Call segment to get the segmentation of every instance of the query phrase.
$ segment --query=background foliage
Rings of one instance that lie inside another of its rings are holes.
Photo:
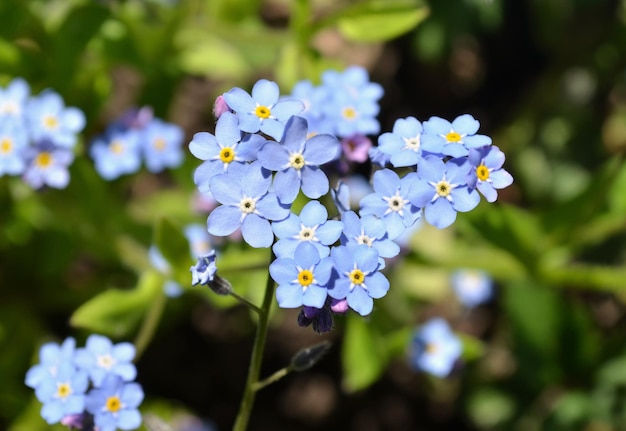
[[[626,425],[626,362],[624,312],[626,273],[626,164],[626,2],[614,0],[432,0],[208,0],[168,1],[6,0],[0,3],[0,85],[22,76],[36,93],[50,87],[61,94],[68,105],[82,108],[88,120],[68,189],[33,191],[18,178],[0,177],[0,428],[13,431],[49,429],[38,414],[39,404],[22,381],[42,342],[97,332],[122,340],[133,340],[146,349],[137,366],[148,400],[142,411],[168,420],[185,410],[214,422],[220,430],[231,426],[244,382],[254,321],[248,312],[234,302],[188,286],[190,258],[180,230],[187,223],[204,223],[206,215],[193,207],[193,170],[200,163],[189,154],[181,168],[157,176],[144,171],[109,183],[99,178],[86,154],[90,139],[130,106],[151,105],[158,116],[181,125],[188,135],[213,128],[212,105],[215,97],[235,85],[247,89],[260,77],[275,79],[285,94],[298,79],[319,80],[320,71],[361,63],[386,90],[380,118],[383,131],[390,131],[396,118],[412,115],[423,121],[432,115],[450,118],[470,112],[505,153],[516,184],[500,194],[499,202],[460,216],[454,227],[441,231],[424,226],[409,242],[406,256],[388,271],[393,287],[368,320],[351,315],[336,321],[336,330],[325,336],[335,343],[329,355],[313,370],[289,377],[262,392],[253,415],[252,429],[317,429],[620,430]],[[435,315],[446,317],[463,337],[465,363],[447,380],[412,372],[404,355],[412,328]],[[228,244],[219,270],[241,294],[258,304],[265,278],[266,251]],[[298,349],[321,340],[313,331],[297,327],[294,312],[275,311],[264,369],[267,374],[286,364]],[[460,267],[485,269],[496,279],[499,295],[490,305],[464,311],[450,292],[449,273]],[[161,289],[166,277],[150,267],[146,250],[156,243],[174,267],[170,276],[188,287],[184,297],[166,300]]]

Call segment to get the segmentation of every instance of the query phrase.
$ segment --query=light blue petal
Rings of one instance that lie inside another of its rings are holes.
[[[127,364],[118,364],[114,366],[112,370],[116,374],[120,376],[126,381],[131,381],[135,380],[137,373],[135,366],[132,364],[125,363]]]
[[[307,203],[302,209],[299,216],[301,221],[304,226],[310,227],[321,224],[327,221],[328,217],[328,213],[326,209],[319,201],[314,200]]]
[[[275,82],[264,79],[261,79],[255,83],[252,89],[252,98],[259,104],[266,107],[269,107],[275,104],[278,100],[280,94],[278,85]]]
[[[328,290],[328,295],[333,298],[339,300],[345,299],[350,293],[350,281],[346,277],[342,277],[335,280],[332,288]]]
[[[299,152],[303,151],[308,131],[307,123],[306,119],[295,115],[288,120],[285,126],[285,133],[281,140],[282,143],[292,152]]]
[[[215,200],[226,205],[236,205],[242,200],[242,192],[239,185],[239,178],[232,173],[227,173],[214,176],[210,179],[210,190]]]
[[[255,104],[253,99],[247,92],[240,88],[235,87],[223,95],[224,98],[229,107],[234,111],[239,114],[245,113],[249,113],[255,109]]]
[[[216,125],[215,136],[218,142],[223,146],[231,147],[237,144],[241,139],[241,133],[238,124],[238,120],[236,115],[229,112],[224,112],[219,118]]]
[[[308,197],[312,199],[316,199],[328,193],[329,189],[329,182],[325,173],[320,169],[316,167],[309,167],[307,166],[302,169],[302,192]]]
[[[358,313],[362,316],[368,315],[372,312],[373,306],[373,300],[366,292],[363,288],[357,286],[353,290],[346,298],[349,306]]]
[[[293,280],[297,278],[297,270],[295,267],[295,261],[291,258],[277,258],[270,264],[269,269],[270,274],[272,278],[277,284],[282,285],[286,285],[290,284]]]
[[[436,201],[431,204],[426,206],[424,210],[426,220],[432,225],[440,229],[450,226],[456,220],[456,212],[447,200],[439,197]]]
[[[487,182],[482,182],[477,185],[477,188],[485,198],[487,201],[491,203],[496,201],[497,199],[497,192],[491,184]]]
[[[219,206],[212,211],[208,217],[207,224],[208,232],[213,235],[218,236],[227,236],[233,233],[239,227],[242,214],[238,208],[230,206]]]
[[[322,225],[317,229],[316,234],[321,244],[327,245],[331,245],[335,243],[339,238],[344,228],[344,223],[340,221],[334,220],[328,220]]]
[[[341,154],[341,149],[339,141],[334,136],[326,134],[317,135],[308,140],[303,154],[307,163],[319,166],[337,158]]]
[[[289,238],[293,236],[298,234],[300,230],[300,221],[299,217],[292,213],[288,215],[288,217],[282,220],[272,223],[272,228],[276,236],[281,239],[285,238]]]
[[[277,172],[274,178],[274,189],[278,198],[282,204],[291,204],[296,198],[300,189],[301,180],[298,175],[298,172],[294,169],[288,169],[286,170]]]
[[[480,124],[474,117],[468,114],[463,114],[455,119],[452,123],[452,129],[456,132],[462,135],[466,134],[469,135],[473,135],[478,131]]]
[[[439,133],[444,135],[450,132],[452,128],[452,126],[450,122],[446,120],[439,117],[434,116],[430,118],[430,119],[423,123],[423,128],[425,133],[438,135]]]
[[[308,287],[304,293],[301,297],[302,301],[302,305],[311,307],[320,308],[324,306],[328,293],[327,289],[313,284],[308,286]]]
[[[249,214],[244,220],[241,226],[241,230],[243,238],[250,246],[257,248],[266,248],[272,246],[274,236],[270,224],[266,219],[262,218],[255,214]]]
[[[120,396],[121,401],[126,404],[127,408],[135,408],[140,405],[144,398],[144,393],[142,387],[137,383],[129,383],[123,385],[122,390]]]
[[[375,272],[367,277],[366,280],[367,290],[370,297],[377,299],[384,297],[387,293],[389,289],[390,285],[388,280],[383,274],[379,272]]]
[[[259,131],[261,126],[261,120],[255,114],[251,114],[247,112],[238,113],[238,111],[237,116],[240,130],[249,133],[255,133]]]
[[[277,103],[272,109],[272,115],[276,117],[280,121],[284,123],[292,116],[300,114],[304,109],[304,105],[301,100],[289,99],[285,99]]]
[[[373,176],[373,186],[375,191],[385,197],[389,197],[394,195],[399,190],[400,186],[400,180],[397,174],[393,171],[389,169],[381,169],[383,170],[376,171]]]
[[[247,170],[241,178],[241,190],[244,195],[255,198],[262,196],[267,193],[272,180],[270,171],[263,169],[261,163],[258,161],[248,165]]]
[[[288,284],[281,284],[277,287],[276,292],[276,297],[278,305],[282,308],[297,308],[303,305],[303,295],[301,286],[298,284],[294,284],[290,283]]]
[[[499,169],[501,170],[496,170],[491,172],[489,178],[491,179],[493,187],[497,189],[501,189],[507,187],[513,183],[513,178],[510,173],[503,169]]]
[[[289,154],[286,148],[282,145],[276,142],[268,141],[262,148],[258,154],[258,159],[261,163],[263,167],[272,171],[280,171],[286,168],[289,163]]]
[[[260,125],[260,131],[270,136],[279,142],[282,139],[284,131],[284,124],[274,119],[269,118],[262,121]]]
[[[274,193],[270,192],[257,202],[257,209],[262,216],[267,219],[273,221],[282,220],[286,218],[290,213],[290,208],[288,205],[284,205],[280,204],[277,197]]]
[[[139,411],[135,409],[132,410],[124,409],[118,413],[118,422],[117,426],[123,430],[135,430],[141,425],[142,421],[141,415]]]
[[[452,190],[451,194],[453,201],[453,206],[456,211],[463,212],[467,212],[473,209],[477,206],[480,201],[480,197],[475,189],[470,191],[466,186],[461,188],[456,188]]]

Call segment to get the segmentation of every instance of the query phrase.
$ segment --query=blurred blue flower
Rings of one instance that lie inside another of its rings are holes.
[[[321,308],[324,306],[327,296],[327,284],[331,276],[333,262],[329,257],[321,258],[317,248],[309,242],[303,242],[297,246],[296,251],[293,257],[276,258],[269,266],[270,275],[278,285],[276,292],[277,301],[279,306],[285,308],[296,308],[302,306]]]
[[[421,216],[421,208],[413,203],[415,196],[413,185],[418,179],[416,173],[409,173],[401,179],[395,172],[389,169],[382,169],[373,174],[373,184],[374,192],[364,197],[360,203],[360,215],[374,215],[380,218],[385,222],[389,238],[393,240],[404,232],[406,228],[412,226]]]
[[[25,150],[29,143],[27,132],[25,128],[18,122],[4,119],[0,119],[0,177],[6,174],[11,175],[19,175],[24,171],[26,166],[25,155]]]
[[[356,174],[349,177],[339,180],[335,189],[331,189],[331,197],[340,215],[341,214],[354,208],[358,208],[361,200],[373,191],[371,184],[361,175]]]
[[[322,257],[328,256],[330,252],[329,246],[333,244],[338,240],[343,228],[342,222],[335,220],[328,220],[328,213],[325,207],[316,200],[312,200],[305,205],[302,209],[299,216],[292,213],[285,219],[272,223],[272,228],[278,240],[273,246],[273,251],[277,257],[293,257],[297,246],[301,243],[308,242],[314,245]]]
[[[333,127],[333,121],[325,116],[323,108],[330,96],[326,87],[322,86],[314,86],[309,80],[304,80],[296,83],[289,98],[301,100],[304,105],[303,111],[297,115],[306,119],[308,123],[309,138],[315,134],[332,134],[334,130]]]
[[[472,167],[467,178],[468,187],[478,189],[488,202],[494,202],[497,198],[497,189],[505,188],[513,183],[513,178],[506,170],[502,169],[505,159],[504,153],[496,146],[488,146],[469,150],[469,161]]]
[[[307,140],[307,123],[305,119],[294,115],[287,123],[281,143],[269,141],[263,146],[258,155],[259,160],[264,168],[276,172],[273,183],[274,191],[282,204],[291,204],[296,198],[300,189],[309,198],[316,199],[327,193],[329,189],[329,182],[327,176],[319,167],[339,156],[340,145],[337,139],[331,135],[316,135]]]
[[[171,266],[167,260],[163,255],[157,246],[151,245],[148,250],[148,257],[152,266],[163,275],[169,276],[171,272]]]
[[[45,379],[36,387],[35,392],[38,400],[42,402],[41,415],[48,424],[52,424],[60,422],[63,417],[67,415],[78,414],[84,412],[85,400],[85,393],[89,385],[87,374],[83,371],[78,371],[69,360],[58,365],[54,376],[49,376]]]
[[[231,171],[241,171],[250,162],[256,160],[257,154],[266,141],[259,135],[249,135],[242,140],[242,134],[239,129],[237,117],[228,111],[219,117],[216,126],[215,135],[205,132],[196,133],[189,145],[190,152],[196,157],[204,161],[196,170],[194,174],[194,181],[201,192],[208,192],[211,178],[219,174]]]
[[[208,232],[213,235],[220,236],[226,236],[232,234],[237,228],[241,227],[243,238],[250,246],[259,248],[271,246],[274,238],[269,221],[281,220],[289,216],[289,208],[280,204],[275,193],[268,191],[271,184],[271,176],[269,172],[263,169],[259,162],[252,162],[243,172],[238,174],[231,173],[216,175],[211,181],[210,188],[215,199],[222,204],[211,212],[207,220]]]
[[[33,188],[38,189],[47,186],[60,189],[65,187],[69,184],[70,176],[68,166],[74,161],[74,155],[70,150],[57,147],[48,142],[43,142],[38,145],[32,147],[28,147],[25,151],[25,157],[27,165],[23,175],[23,180]]]
[[[115,179],[122,175],[136,173],[140,168],[141,163],[140,146],[140,137],[137,131],[131,129],[125,130],[110,129],[108,133],[95,139],[90,149],[90,154],[94,161],[96,170],[103,179],[110,180]]]
[[[347,245],[351,244],[360,245],[364,245],[375,248],[381,258],[391,258],[397,256],[400,251],[400,246],[388,238],[386,226],[382,220],[373,215],[367,215],[360,217],[352,211],[347,211],[342,214],[343,229],[342,244]]]
[[[191,255],[195,258],[206,255],[211,249],[210,237],[207,230],[206,225],[196,224],[186,225],[184,229],[184,234],[189,242]]]
[[[216,255],[215,250],[211,250],[205,255],[197,257],[197,263],[190,268],[192,275],[192,285],[207,285],[214,280],[217,271],[216,262]]]
[[[77,143],[77,134],[83,130],[86,121],[83,112],[77,108],[71,107],[66,108],[63,100],[60,95],[50,90],[47,90],[28,100],[25,111],[26,116],[28,120],[28,125],[33,141],[38,142],[42,140],[48,140],[61,147],[66,148],[71,148]]]
[[[389,288],[389,282],[383,274],[379,272],[379,256],[376,249],[362,245],[356,246],[342,246],[334,247],[331,251],[331,257],[335,266],[335,278],[327,294],[333,298],[339,300],[346,299],[349,306],[363,316],[370,314],[373,308],[373,300],[385,296]]]
[[[413,337],[410,348],[409,357],[410,363],[416,370],[426,372],[439,377],[445,377],[449,375],[462,352],[462,343],[452,330],[446,321],[440,318],[433,318],[416,331]]]
[[[469,162],[465,159],[452,159],[445,163],[439,158],[435,156],[425,156],[418,170],[419,181],[414,182],[413,189],[415,194],[411,201],[416,206],[424,207],[425,218],[428,223],[440,229],[450,226],[456,219],[456,213],[470,211],[478,205],[480,198],[477,192],[467,186],[466,179],[469,172]]]
[[[31,367],[27,372],[25,379],[25,384],[34,389],[38,387],[43,381],[56,376],[58,372],[58,367],[63,363],[72,363],[74,356],[76,343],[74,338],[68,337],[61,345],[51,342],[42,345],[39,351],[39,363]]]
[[[113,375],[118,376],[125,381],[131,381],[135,379],[136,375],[136,369],[132,361],[135,355],[135,348],[133,344],[126,342],[113,344],[110,339],[102,335],[92,334],[87,339],[85,348],[80,348],[76,350],[74,363],[81,369],[86,371],[91,379],[94,386],[97,387],[101,386],[107,375]]]
[[[224,98],[230,108],[236,113],[239,120],[239,129],[245,132],[254,133],[261,131],[279,141],[282,137],[285,123],[291,116],[299,114],[304,108],[303,101],[292,99],[279,100],[280,93],[278,85],[272,81],[261,79],[254,84],[251,95],[242,89],[236,87],[224,94]]]
[[[0,119],[5,118],[10,118],[12,121],[21,123],[24,118],[24,109],[30,94],[30,88],[27,82],[21,78],[15,78],[8,84],[6,88],[0,88]]]
[[[389,156],[389,162],[395,167],[417,166],[422,154],[421,138],[423,130],[422,125],[415,117],[408,117],[395,120],[392,132],[383,133],[378,139],[378,149],[385,154]]]
[[[494,291],[492,278],[484,271],[465,269],[456,270],[452,275],[451,280],[452,287],[460,302],[467,307],[472,308],[484,303],[492,299]]]
[[[123,430],[130,430],[138,428],[141,424],[142,420],[138,407],[141,403],[144,397],[143,391],[140,385],[136,383],[126,383],[117,375],[109,374],[103,381],[101,386],[90,391],[86,398],[86,408],[88,412],[94,415],[94,422],[99,431],[116,431],[118,427]]]
[[[470,148],[475,148],[483,146],[491,145],[492,141],[490,137],[476,134],[481,124],[467,113],[456,118],[452,123],[439,117],[433,116],[427,121],[423,123],[424,133],[421,140],[423,151],[455,157],[462,157],[467,156]]]
[[[174,168],[179,166],[183,162],[184,156],[182,146],[184,135],[182,128],[174,124],[165,122],[159,119],[153,119],[145,128],[142,132],[141,139],[143,153],[147,170],[154,173],[160,172],[167,168]]]
[[[370,82],[367,70],[358,66],[352,66],[341,72],[329,70],[322,74],[322,82],[330,96],[324,107],[325,115],[334,120],[335,124],[334,134],[340,137],[348,137],[357,134],[369,135],[379,133],[380,125],[376,117],[380,109],[378,102],[384,93],[381,84]]]

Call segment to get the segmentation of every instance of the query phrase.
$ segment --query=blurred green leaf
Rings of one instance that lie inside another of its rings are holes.
[[[475,391],[470,397],[468,403],[468,412],[474,423],[484,429],[500,429],[495,427],[501,425],[512,417],[515,411],[515,406],[514,402],[509,395],[493,388],[482,388]]]
[[[349,392],[354,392],[365,388],[375,382],[384,370],[386,364],[386,360],[380,348],[372,331],[372,325],[362,317],[351,313],[346,318],[345,336],[342,348],[342,362],[344,374],[343,385],[344,389]]]
[[[145,313],[152,300],[162,292],[163,279],[161,275],[154,271],[146,271],[140,278],[136,287],[130,290],[109,289],[94,297],[79,307],[72,315],[70,321],[72,325],[78,327],[117,338],[129,336],[131,331],[135,328]]]
[[[485,353],[485,346],[483,342],[477,338],[465,333],[457,333],[455,334],[461,341],[463,346],[462,357],[464,361],[468,362],[473,361],[482,357]]]
[[[184,268],[188,270],[192,260],[190,256],[190,247],[188,241],[185,236],[182,229],[175,225],[172,221],[167,218],[160,218],[156,224],[154,232],[154,238],[153,242],[164,257],[169,263],[175,271],[180,268]]]
[[[214,79],[223,79],[242,80],[246,75],[250,66],[243,55],[232,42],[198,29],[191,29],[180,31],[175,41],[176,46],[180,47],[179,65],[182,70],[190,74],[209,76]]]
[[[389,40],[399,36],[411,30],[427,17],[429,12],[428,8],[420,2],[412,1],[405,1],[379,0],[360,4],[342,11],[342,16],[337,20],[338,27],[343,36],[350,40],[357,42],[377,42]]]

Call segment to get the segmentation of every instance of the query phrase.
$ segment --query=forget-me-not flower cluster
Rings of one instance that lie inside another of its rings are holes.
[[[53,91],[48,89],[37,95],[31,95],[30,87],[27,82],[20,78],[15,78],[5,87],[0,89],[0,175],[20,175],[27,184],[36,189],[46,186],[56,188],[64,188],[68,185],[70,178],[68,167],[74,161],[74,150],[78,141],[78,135],[85,126],[85,117],[82,111],[74,107],[66,107],[62,97]]]
[[[141,425],[142,419],[138,408],[144,396],[141,386],[134,381],[137,373],[136,368],[132,362],[135,356],[135,348],[133,344],[126,342],[114,344],[107,337],[94,334],[88,337],[84,348],[77,348],[74,338],[68,338],[60,345],[53,342],[47,343],[40,348],[39,355],[40,362],[29,369],[25,378],[25,384],[33,389],[38,400],[42,403],[41,416],[49,424],[60,423],[74,429],[82,429],[88,425],[95,425],[98,431],[135,430]]]
[[[332,313],[344,313],[351,309],[364,316],[372,312],[375,300],[386,295],[391,286],[383,271],[387,260],[398,256],[406,233],[413,231],[421,219],[439,228],[450,226],[459,212],[470,211],[478,205],[481,193],[491,203],[497,198],[497,190],[512,184],[512,177],[503,169],[504,155],[487,136],[478,134],[479,122],[467,113],[450,122],[435,116],[423,123],[412,117],[397,120],[391,132],[383,133],[378,139],[378,146],[373,146],[367,136],[381,132],[377,117],[382,90],[381,85],[370,82],[367,71],[360,67],[351,67],[343,72],[329,71],[323,74],[320,87],[306,81],[297,82],[290,97],[280,97],[278,85],[263,79],[254,84],[251,95],[238,87],[218,97],[214,109],[217,119],[215,133],[197,132],[190,144],[191,153],[204,162],[196,170],[194,178],[199,191],[210,194],[220,204],[209,213],[207,231],[214,236],[227,236],[240,229],[244,240],[253,247],[272,247],[276,258],[269,266],[270,275],[278,285],[276,297],[280,308],[302,308],[298,321],[301,326],[312,325],[315,330],[326,331],[332,328]],[[372,164],[381,167],[372,174],[372,184],[351,191],[347,186],[355,177],[336,161],[362,162],[367,153]],[[215,272],[215,258],[191,268],[194,280],[206,279],[204,271]],[[336,204],[337,215],[332,216],[320,200],[329,195]],[[300,211],[291,209],[297,203]]]
[[[154,117],[151,109],[146,107],[136,110],[131,110],[109,125],[103,134],[93,139],[90,149],[90,155],[94,162],[95,168],[101,177],[107,180],[112,180],[124,175],[135,173],[139,170],[143,161],[150,172],[157,173],[169,168],[176,168],[183,162],[184,153],[182,148],[184,133],[181,127]]]

